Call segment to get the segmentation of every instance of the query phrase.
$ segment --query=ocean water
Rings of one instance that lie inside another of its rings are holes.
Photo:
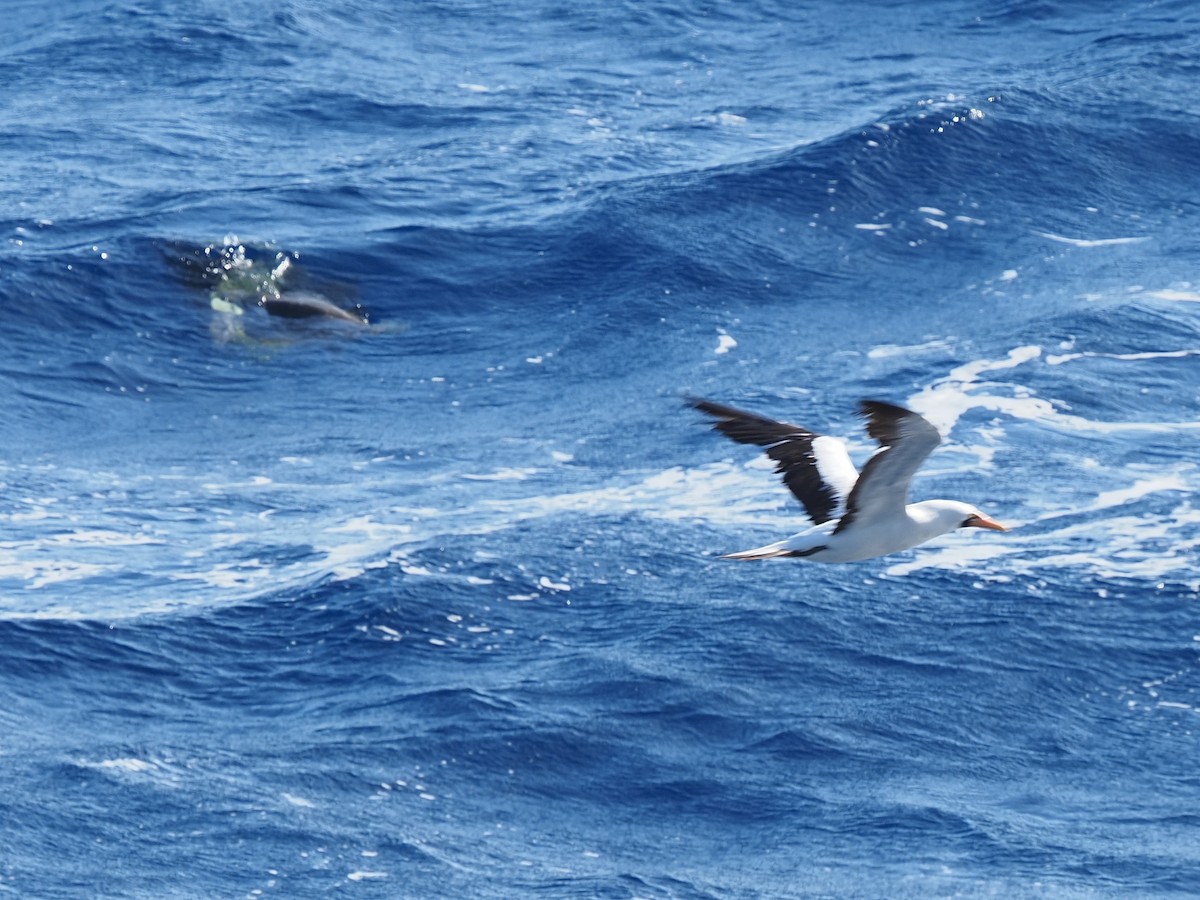
[[[1200,115],[1200,10],[1191,2],[627,2],[279,0],[262,4],[9,0],[0,52],[0,390],[5,437],[0,463],[0,895],[18,897],[547,897],[673,898],[1188,897],[1200,894],[1200,470]],[[803,528],[802,512],[754,450],[724,441],[681,401],[693,393],[848,437],[857,460],[871,451],[852,410],[863,396],[912,406],[940,427],[946,439],[914,483],[915,496],[965,498],[1012,527],[1011,533],[957,533],[907,553],[843,567],[718,559]],[[268,315],[285,301],[293,313],[334,306],[347,317]]]

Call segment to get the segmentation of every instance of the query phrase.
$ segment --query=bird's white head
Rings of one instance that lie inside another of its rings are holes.
[[[1008,531],[1006,527],[969,504],[957,501],[945,500],[932,500],[917,504],[931,519],[931,523],[936,522],[942,533],[965,527],[976,527],[999,531]]]

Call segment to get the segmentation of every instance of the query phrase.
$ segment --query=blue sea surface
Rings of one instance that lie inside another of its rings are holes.
[[[490,0],[273,0],[264,4],[7,0],[0,49],[0,405],[5,435],[0,478],[0,897],[690,898],[1189,897],[1200,895],[1200,366],[1200,8],[1191,2],[653,0],[621,3]],[[909,406],[930,418],[945,439],[913,484],[915,498],[963,498],[1012,527],[1010,534],[959,532],[899,555],[845,566],[719,559],[803,529],[803,513],[756,450],[724,441],[682,399],[702,395],[847,438],[860,464],[872,448],[853,411],[864,396]]]

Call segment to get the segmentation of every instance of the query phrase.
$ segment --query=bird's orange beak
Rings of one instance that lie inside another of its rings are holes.
[[[964,524],[969,527],[979,527],[1004,532],[1008,531],[1009,529],[995,520],[981,513],[971,516]]]

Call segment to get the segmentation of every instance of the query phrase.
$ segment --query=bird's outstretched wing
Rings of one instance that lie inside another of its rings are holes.
[[[842,517],[847,507],[847,499],[852,494],[858,475],[842,441],[792,424],[780,422],[727,406],[696,398],[688,398],[689,404],[717,420],[713,427],[734,441],[764,447],[767,455],[777,463],[776,471],[783,476],[783,481],[802,504],[813,523],[818,524]]]
[[[859,414],[866,419],[866,432],[882,446],[869,458],[848,498],[846,511],[836,530],[845,530],[855,519],[901,516],[908,501],[909,485],[915,472],[941,440],[939,433],[926,419],[907,409],[879,401],[863,400],[859,406]]]

